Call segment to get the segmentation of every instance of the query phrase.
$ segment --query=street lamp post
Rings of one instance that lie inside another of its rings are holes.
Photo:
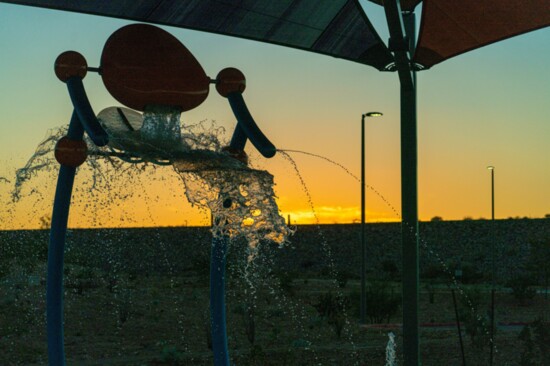
[[[494,216],[494,174],[494,170],[495,170],[494,166],[488,166],[487,169],[491,171],[491,218],[494,222],[495,217]]]
[[[384,114],[380,112],[370,112],[362,114],[361,125],[361,253],[362,251],[361,260],[361,293],[360,316],[360,324],[366,324],[366,248],[365,225],[365,198],[366,194],[365,173],[365,117],[378,117]]]
[[[492,234],[491,237],[491,260],[492,272],[491,277],[492,281],[491,298],[491,304],[490,323],[491,321],[490,336],[491,347],[490,350],[490,366],[494,365],[493,364],[494,336],[494,329],[495,319],[494,315],[495,291],[495,239],[494,235],[495,229],[494,223],[495,217],[495,211],[494,180],[494,166],[488,166],[487,169],[491,171],[491,218],[492,222],[491,229]]]
[[[487,169],[491,171],[491,210],[492,230],[493,234],[492,235],[492,251],[491,249],[492,255],[492,288],[494,292],[495,286],[495,242],[494,233],[495,229],[494,225],[495,217],[495,205],[494,182],[494,174],[495,170],[494,166],[488,166]]]

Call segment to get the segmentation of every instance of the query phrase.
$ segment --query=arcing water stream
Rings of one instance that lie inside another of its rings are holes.
[[[255,249],[261,240],[269,240],[280,244],[284,243],[292,232],[286,225],[278,210],[273,189],[273,176],[265,171],[251,169],[221,152],[222,146],[221,137],[223,129],[212,126],[207,128],[204,123],[185,127],[178,139],[159,144],[157,139],[161,133],[151,127],[162,125],[158,121],[161,117],[145,114],[143,129],[155,138],[137,139],[129,134],[114,134],[112,147],[99,148],[89,142],[90,155],[83,170],[91,170],[92,178],[88,188],[92,194],[100,193],[100,189],[117,189],[113,187],[105,187],[99,182],[106,182],[106,176],[114,176],[140,174],[147,170],[154,170],[158,166],[147,162],[151,161],[165,165],[168,161],[184,183],[186,197],[192,205],[209,210],[215,218],[212,222],[212,232],[214,236],[228,236],[232,238],[242,235],[248,240],[251,249]],[[65,134],[65,128],[54,130],[38,147],[25,166],[17,171],[15,186],[12,196],[15,201],[20,199],[24,183],[41,172],[55,172],[58,167],[52,154],[56,141]],[[113,147],[127,147],[131,145],[130,153]],[[174,117],[165,119],[173,125]],[[139,165],[127,165],[128,161]]]

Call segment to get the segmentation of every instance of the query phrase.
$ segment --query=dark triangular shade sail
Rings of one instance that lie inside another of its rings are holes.
[[[12,0],[2,2],[120,18],[216,33],[276,44],[310,51],[369,65],[381,70],[393,62],[393,57],[379,37],[365,15],[357,0],[332,0],[328,1],[308,0],[185,0],[176,1],[148,0],[133,1],[127,0],[103,1],[30,0]]]
[[[550,25],[550,0],[424,0],[419,38],[414,61],[428,68],[452,57],[497,41],[544,27]]]

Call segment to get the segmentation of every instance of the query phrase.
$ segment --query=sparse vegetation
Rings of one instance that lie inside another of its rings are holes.
[[[67,253],[64,271],[66,288],[65,302],[66,338],[68,364],[77,364],[101,359],[104,365],[212,365],[210,322],[208,308],[209,237],[197,235],[196,243],[173,234],[178,245],[170,243],[169,236],[155,234],[155,242],[147,243],[148,233],[137,235],[129,229],[128,233],[103,231],[75,232],[69,238],[75,242]],[[273,365],[354,364],[383,365],[388,331],[381,326],[359,327],[360,282],[354,252],[336,242],[348,234],[341,229],[337,235],[325,234],[335,244],[332,259],[337,270],[331,272],[320,251],[316,252],[305,236],[294,243],[294,249],[264,247],[266,260],[257,266],[251,266],[246,280],[240,266],[247,263],[235,245],[228,254],[227,289],[227,310],[230,352],[233,363],[240,365]],[[0,330],[0,364],[37,365],[46,363],[45,323],[45,250],[33,250],[45,241],[40,231],[12,246],[0,246],[0,314],[13,314],[8,318],[2,316]],[[485,284],[490,277],[486,248],[460,237],[451,243],[443,236],[431,246],[447,264],[446,269],[426,251],[421,260],[420,322],[452,324],[455,320],[451,299],[449,272],[460,266],[466,278],[460,286],[474,300],[460,309],[463,331],[467,333],[466,351],[467,363],[474,365],[486,362],[479,355],[488,353],[489,310],[490,290]],[[532,292],[533,297],[522,304],[503,276],[496,297],[497,327],[495,365],[505,360],[510,365],[547,362],[543,357],[548,352],[538,340],[547,340],[548,323],[542,319],[537,329],[532,321],[543,316],[548,305],[543,294]],[[402,350],[401,315],[401,283],[399,249],[384,231],[389,226],[380,225],[383,253],[369,255],[368,278],[368,322],[383,324],[396,334],[398,354]],[[533,243],[545,241],[530,234],[510,241],[510,245],[503,248],[499,262],[508,274],[530,274],[527,288],[540,291],[545,281],[544,269],[537,260],[543,257]],[[442,328],[421,328],[423,365],[458,364],[460,356],[457,347],[456,331]],[[519,339],[521,328],[500,329],[505,323],[518,321],[530,323],[529,338]],[[483,222],[475,221],[465,224],[470,236],[484,240]],[[448,233],[454,223],[445,221],[435,226]],[[451,255],[456,242],[464,243],[457,255]],[[523,220],[513,220],[512,225],[526,225]],[[430,238],[432,226],[422,230]],[[465,297],[457,291],[457,299],[463,303]],[[369,250],[376,250],[375,239]],[[138,242],[140,250],[132,250]]]

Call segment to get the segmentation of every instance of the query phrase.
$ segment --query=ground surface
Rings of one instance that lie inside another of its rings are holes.
[[[122,272],[110,273],[97,269],[66,265],[65,340],[68,365],[212,365],[212,356],[208,344],[208,285],[205,273],[190,272],[185,275],[157,275],[141,276]],[[402,343],[399,313],[389,319],[390,325],[362,327],[358,325],[356,305],[350,304],[341,315],[342,330],[339,337],[334,323],[318,311],[321,296],[328,293],[355,296],[359,289],[359,281],[349,280],[344,287],[339,287],[334,280],[327,279],[265,275],[260,283],[250,286],[241,271],[229,270],[227,307],[228,311],[229,347],[233,361],[239,365],[384,365],[389,331],[396,334],[398,363],[401,357]],[[45,267],[41,265],[34,270],[38,278],[29,278],[13,267],[2,283],[0,355],[2,365],[46,365],[44,278]],[[421,292],[421,322],[433,325],[421,328],[421,349],[424,365],[462,365],[451,291],[444,285],[439,285],[430,291]],[[509,293],[497,292],[496,297],[496,318],[501,324],[496,331],[495,365],[519,365],[525,343],[518,338],[523,325],[510,326],[511,322],[531,322],[549,309],[542,294],[522,305]],[[467,365],[488,365],[489,347],[476,345],[467,334],[462,324]],[[483,314],[479,309],[487,309],[490,293],[478,285],[476,313]],[[399,292],[398,283],[385,283]],[[249,274],[251,282],[259,278]],[[465,297],[457,293],[459,303]],[[468,292],[474,286],[465,286]]]
[[[263,246],[253,264],[247,264],[248,251],[244,243],[235,243],[230,247],[227,272],[227,315],[230,356],[235,365],[386,365],[386,349],[391,331],[395,334],[397,364],[402,364],[403,348],[399,263],[392,239],[398,231],[387,225],[369,226],[372,252],[367,285],[367,310],[370,321],[378,325],[359,326],[360,281],[354,270],[359,268],[352,244],[357,242],[357,226],[335,225],[321,228],[300,227],[290,248]],[[112,230],[77,230],[69,232],[65,258],[65,346],[68,365],[212,365],[212,353],[209,347],[209,255],[210,235],[205,227],[168,229]],[[448,270],[435,263],[421,265],[420,319],[420,348],[423,365],[463,365],[452,291],[456,294],[466,365],[490,365],[490,279],[482,269],[488,254],[481,231],[469,231],[470,245],[479,251],[468,267],[462,262],[466,284],[454,283]],[[45,310],[47,231],[0,232],[0,365],[46,365]],[[520,286],[514,291],[504,283],[498,283],[495,299],[494,365],[550,365],[550,301],[540,287]],[[498,263],[500,269],[528,275],[528,267],[518,267],[519,256],[527,262],[529,252],[501,250]],[[454,225],[435,223],[424,230],[432,233],[434,243],[448,243],[444,235]],[[538,229],[519,231],[512,242],[532,242],[533,232],[542,233],[549,225],[539,220],[534,223]],[[484,227],[481,223],[455,224],[461,232],[471,227]],[[444,260],[451,264],[457,259],[448,251]],[[515,225],[529,226],[527,221],[509,220]],[[441,257],[443,252],[432,246]]]

